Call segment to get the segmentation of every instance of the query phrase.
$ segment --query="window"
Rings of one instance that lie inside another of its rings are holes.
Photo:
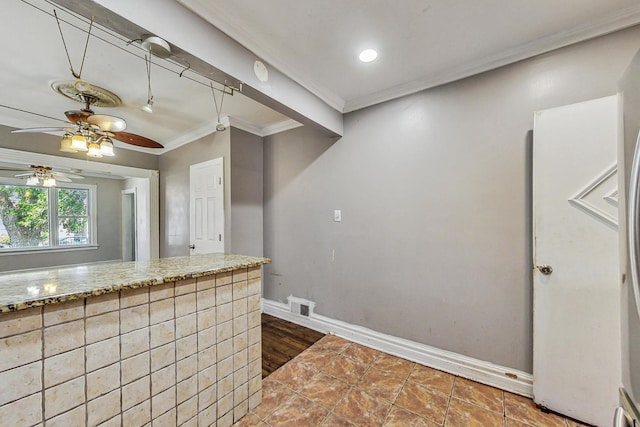
[[[92,205],[95,200],[95,186],[75,184],[71,186],[43,187],[25,186],[22,181],[15,182],[4,178],[0,184],[0,251],[53,249],[95,245],[93,216],[95,211]]]

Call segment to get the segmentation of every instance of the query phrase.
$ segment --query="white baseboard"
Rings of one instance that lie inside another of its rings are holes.
[[[262,299],[262,305],[264,313],[298,324],[323,333],[333,334],[372,348],[459,376],[527,397],[533,397],[533,378],[531,374],[521,371],[501,366],[405,339],[377,332],[370,329],[333,319],[313,313],[310,317],[301,316],[290,312],[288,304]]]

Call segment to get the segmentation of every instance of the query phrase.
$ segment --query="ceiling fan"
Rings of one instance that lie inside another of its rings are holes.
[[[72,179],[78,180],[79,179],[85,179],[82,176],[58,171],[54,171],[51,167],[38,165],[30,165],[31,171],[27,172],[17,171],[15,172],[23,172],[13,175],[18,178],[26,179],[26,183],[27,185],[51,187],[56,185],[56,181],[65,182],[72,182]]]
[[[40,133],[64,131],[60,151],[69,152],[85,151],[91,157],[114,156],[112,138],[127,144],[148,148],[165,148],[161,144],[143,136],[123,131],[127,128],[125,120],[119,117],[103,114],[95,114],[91,107],[95,106],[104,107],[115,107],[122,104],[120,98],[115,94],[105,89],[82,80],[78,79],[74,81],[55,82],[52,87],[56,92],[72,100],[83,103],[85,107],[80,110],[71,110],[64,113],[69,123],[68,127],[40,127],[15,130],[11,133]]]

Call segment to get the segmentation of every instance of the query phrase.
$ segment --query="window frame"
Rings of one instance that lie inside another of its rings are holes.
[[[96,249],[99,247],[97,239],[97,185],[93,184],[69,183],[57,182],[55,187],[32,186],[38,188],[45,188],[49,191],[48,201],[49,246],[37,247],[11,248],[0,248],[0,256],[21,253],[31,253],[58,252],[79,250]],[[60,245],[58,233],[58,203],[57,188],[88,190],[88,194],[87,217],[89,222],[88,229],[88,242],[85,244],[73,245]],[[25,181],[17,178],[0,177],[0,185],[31,187],[26,185]]]

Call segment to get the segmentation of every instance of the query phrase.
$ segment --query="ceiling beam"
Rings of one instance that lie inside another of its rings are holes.
[[[132,40],[138,39],[144,34],[152,34],[160,37],[170,43],[174,52],[171,59],[183,64],[188,63],[192,70],[203,76],[231,86],[242,84],[242,94],[305,125],[314,127],[333,137],[340,137],[343,133],[343,116],[308,90],[267,64],[268,70],[268,80],[262,83],[254,73],[254,62],[260,59],[250,51],[174,0],[53,0],[53,2],[88,19],[93,17],[96,24],[106,27]]]

